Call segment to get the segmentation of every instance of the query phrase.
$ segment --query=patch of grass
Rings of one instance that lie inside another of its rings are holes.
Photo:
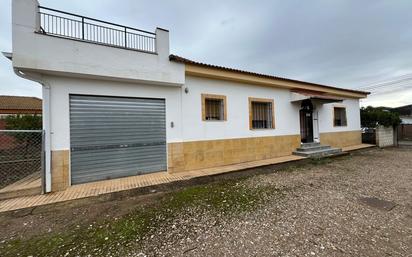
[[[198,186],[189,187],[176,192],[168,193],[158,202],[139,207],[130,213],[120,218],[113,220],[109,220],[88,226],[69,228],[64,233],[53,233],[24,240],[14,240],[0,244],[0,256],[76,256],[80,255],[103,256],[109,255],[118,256],[123,255],[119,248],[123,248],[123,253],[128,246],[134,245],[158,226],[171,221],[187,208],[196,207],[197,209],[223,213],[228,216],[250,211],[264,203],[268,196],[282,193],[271,186],[262,186],[255,188],[248,187],[242,178],[228,181]]]
[[[315,166],[318,165],[323,165],[328,164],[332,162],[332,159],[330,158],[311,158],[311,162],[310,163]]]

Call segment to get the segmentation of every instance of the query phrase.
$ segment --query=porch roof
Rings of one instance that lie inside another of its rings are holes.
[[[315,100],[320,103],[324,104],[326,103],[341,102],[345,99],[343,98],[326,94],[323,92],[304,90],[292,90],[291,93],[291,102],[300,102],[304,100],[310,99],[311,100]]]

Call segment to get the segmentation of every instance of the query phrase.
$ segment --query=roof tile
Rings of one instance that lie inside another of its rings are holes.
[[[182,57],[173,54],[168,57],[172,61],[188,64],[207,67],[217,69],[235,72],[246,74],[254,76],[262,77],[266,78],[282,80],[292,82],[303,84],[323,87],[333,89],[341,90],[350,92],[354,93],[365,94],[371,94],[368,92],[362,91],[337,87],[325,85],[314,83],[303,81],[292,79],[280,77],[271,75],[263,74],[247,71],[231,68],[204,63],[195,61]]]
[[[0,96],[0,110],[32,110],[41,111],[42,109],[42,100],[38,98],[34,97],[12,96]]]

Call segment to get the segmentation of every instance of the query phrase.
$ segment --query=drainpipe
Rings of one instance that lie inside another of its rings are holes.
[[[16,68],[13,68],[16,75],[24,79],[30,80],[38,83],[42,85],[42,91],[43,99],[42,103],[43,129],[45,132],[44,144],[45,158],[44,163],[45,175],[44,177],[45,181],[45,187],[44,189],[45,193],[51,192],[51,143],[50,120],[51,120],[50,111],[50,87],[49,83],[44,81],[40,75],[34,74],[28,74],[21,71]]]

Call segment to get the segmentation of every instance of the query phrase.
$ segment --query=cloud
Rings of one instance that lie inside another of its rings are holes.
[[[369,84],[395,76],[412,73],[412,20],[410,16],[412,2],[408,0],[389,1],[383,0],[370,1],[344,0],[329,1],[325,0],[306,1],[296,0],[263,0],[258,2],[250,0],[239,1],[231,0],[222,1],[150,0],[133,1],[129,0],[118,1],[112,0],[67,0],[63,1],[41,0],[42,5],[152,31],[157,27],[162,27],[170,30],[172,53],[204,62],[297,79],[356,89]],[[394,104],[409,101],[401,96],[403,92],[391,93],[389,101]],[[0,11],[1,23],[10,25],[10,10],[4,8]],[[0,43],[1,48],[8,48],[11,44],[10,30],[3,30],[7,34]],[[386,95],[380,95],[377,102],[384,100]],[[5,64],[1,61],[0,68],[3,69]]]

